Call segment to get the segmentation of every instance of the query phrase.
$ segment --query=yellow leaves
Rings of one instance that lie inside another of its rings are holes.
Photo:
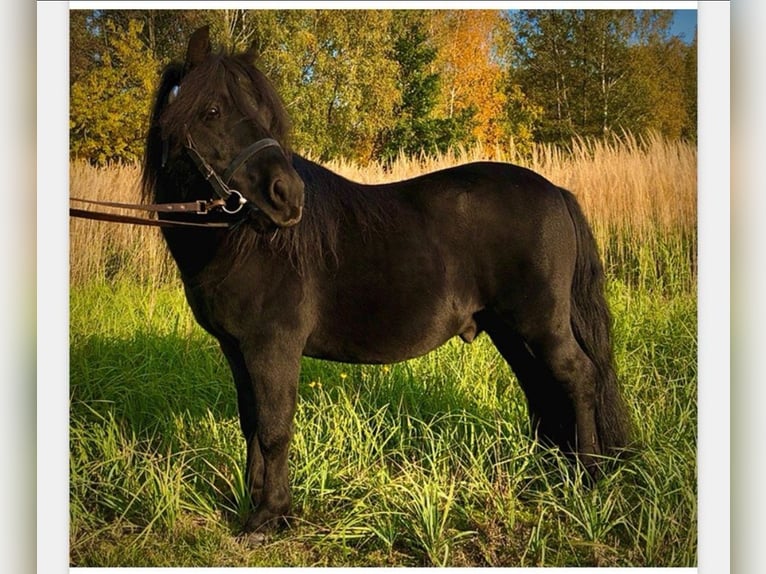
[[[70,89],[70,147],[73,157],[85,158],[100,165],[113,161],[137,162],[142,156],[144,135],[149,112],[150,99],[157,72],[157,64],[141,38],[143,23],[129,19],[126,27],[121,27],[111,21],[107,27],[106,44],[99,55],[99,64],[78,77]]]
[[[482,145],[493,146],[499,144],[504,138],[501,122],[506,102],[506,97],[502,88],[503,71],[501,65],[493,56],[495,36],[500,28],[505,25],[500,12],[485,10],[462,10],[458,11],[438,11],[434,13],[432,24],[433,37],[438,49],[436,62],[441,74],[441,91],[438,110],[447,117],[456,117],[464,110],[471,109],[475,110],[473,135]]]

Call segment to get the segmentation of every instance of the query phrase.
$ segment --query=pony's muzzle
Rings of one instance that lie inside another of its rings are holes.
[[[269,200],[277,209],[278,213],[277,217],[272,218],[277,225],[284,227],[288,227],[296,224],[301,220],[304,200],[304,185],[302,180],[298,177],[288,177],[277,177],[272,180],[269,191]]]

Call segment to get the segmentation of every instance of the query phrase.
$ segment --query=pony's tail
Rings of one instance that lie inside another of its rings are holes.
[[[614,366],[611,330],[611,316],[604,293],[605,278],[596,243],[587,221],[574,195],[567,190],[561,189],[562,194],[575,228],[577,244],[576,264],[571,293],[571,323],[575,338],[595,366],[597,374],[596,389],[596,423],[599,441],[603,454],[613,456],[620,454],[630,445],[632,432],[630,414],[621,393]]]

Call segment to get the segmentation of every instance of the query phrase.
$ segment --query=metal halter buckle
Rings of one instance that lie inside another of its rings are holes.
[[[197,207],[196,214],[201,215],[207,215],[209,212],[208,206],[208,202],[205,200],[198,200],[197,203]]]

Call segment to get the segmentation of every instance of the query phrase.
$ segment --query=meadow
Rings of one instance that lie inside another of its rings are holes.
[[[246,512],[243,480],[244,442],[239,431],[233,382],[214,340],[198,327],[186,306],[180,282],[156,229],[79,220],[70,221],[70,562],[77,566],[696,566],[697,556],[697,439],[696,148],[684,143],[626,136],[606,142],[576,141],[567,149],[539,145],[530,151],[470,149],[438,157],[400,158],[391,165],[327,164],[347,177],[366,182],[401,179],[469,160],[489,158],[523,164],[576,193],[589,217],[606,264],[608,297],[612,310],[617,370],[634,419],[640,451],[591,488],[582,471],[559,453],[531,440],[524,399],[510,370],[484,335],[469,346],[456,339],[425,357],[389,366],[348,365],[304,359],[299,386],[299,400],[290,463],[295,515],[290,526],[256,547],[236,537]],[[121,165],[98,169],[82,163],[71,164],[71,196],[135,202],[141,168]]]

